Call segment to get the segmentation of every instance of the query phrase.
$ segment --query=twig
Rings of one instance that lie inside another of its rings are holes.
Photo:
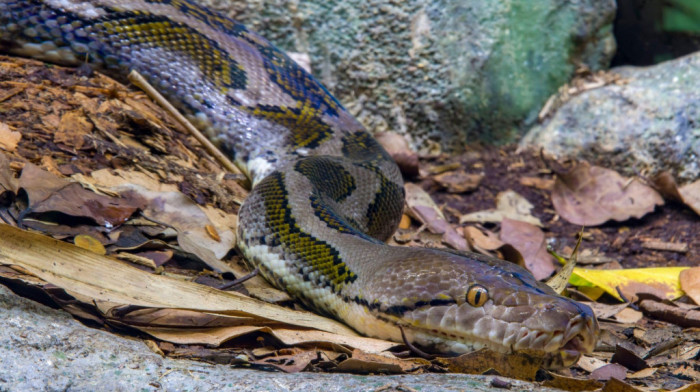
[[[402,338],[404,343],[409,349],[420,357],[429,360],[431,360],[435,358],[435,356],[424,352],[416,347],[411,343],[407,340],[403,327],[399,324],[399,330],[400,328]]]
[[[238,174],[242,174],[240,170],[208,139],[198,130],[168,101],[151,85],[150,85],[142,75],[137,72],[132,70],[128,76],[129,80],[135,85],[143,90],[150,97],[166,110],[171,113],[180,124],[187,129],[190,134],[197,139],[210,154],[227,170],[232,173]]]
[[[246,275],[234,280],[234,281],[224,284],[218,287],[216,287],[220,290],[226,290],[234,286],[241,284],[246,281],[258,275],[259,273],[259,268],[256,267],[253,271]]]

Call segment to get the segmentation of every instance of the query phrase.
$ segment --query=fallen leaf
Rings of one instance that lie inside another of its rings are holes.
[[[679,277],[680,282],[680,286],[687,296],[691,298],[696,304],[700,305],[700,267],[694,267],[681,271]]]
[[[79,247],[90,251],[100,255],[106,255],[106,250],[101,242],[91,236],[83,234],[79,235],[75,236],[74,241],[75,245]]]
[[[700,215],[700,179],[694,182],[683,186],[678,190],[681,195],[684,203],[690,207],[696,214]]]
[[[626,379],[627,370],[624,366],[617,364],[612,364],[612,363],[603,366],[593,371],[589,376],[589,378],[594,380],[605,381],[609,380],[613,378],[618,379]]]
[[[277,355],[259,360],[254,360],[250,362],[252,364],[272,366],[288,373],[296,373],[305,370],[310,364],[314,360],[318,358],[318,354],[314,351],[302,351],[288,355]]]
[[[6,123],[0,122],[0,149],[10,152],[14,152],[22,136],[20,132],[11,130],[9,126]]]
[[[570,222],[578,225],[593,226],[599,225],[609,220],[624,221],[630,218],[640,218],[648,213],[653,211],[656,206],[663,204],[663,198],[652,188],[643,184],[635,178],[630,179],[622,177],[615,171],[596,166],[590,166],[587,162],[583,162],[566,173],[558,173],[551,195],[552,202],[557,213],[563,218]]]
[[[603,385],[601,381],[596,380],[575,378],[573,377],[568,377],[554,373],[555,372],[545,371],[545,380],[540,383],[546,387],[555,388],[560,390],[576,392],[581,391],[591,391],[600,389]]]
[[[645,392],[645,390],[639,389],[622,381],[617,376],[612,376],[606,383],[601,392]]]
[[[611,359],[611,363],[617,363],[624,366],[628,369],[634,371],[638,371],[650,367],[648,363],[632,350],[627,348],[622,345],[617,345],[614,353]]]
[[[598,287],[619,300],[623,300],[617,289],[631,302],[635,302],[639,293],[651,293],[661,298],[672,300],[684,295],[680,287],[679,276],[680,272],[690,267],[672,267],[625,269],[603,270],[586,269],[576,267],[570,280],[571,284],[580,288],[587,287]]]
[[[533,358],[521,353],[502,354],[491,351],[487,349],[483,349],[455,357],[441,358],[437,358],[433,361],[443,366],[453,373],[481,374],[491,369],[503,376],[515,378],[522,380],[534,380],[539,369],[544,366],[543,358]]]
[[[556,254],[553,250],[547,249],[547,253],[558,260],[564,266],[553,276],[545,283],[552,288],[556,293],[562,294],[566,288],[575,267],[577,263],[584,232],[582,228],[578,236],[577,242],[574,249],[572,250],[571,255],[568,260]]]
[[[278,321],[285,324],[317,329],[347,336],[358,336],[355,332],[338,322],[307,312],[299,312],[254,299],[235,292],[225,292],[191,282],[182,281],[160,275],[153,275],[115,260],[39,234],[32,233],[4,224],[0,224],[0,263],[6,265],[17,265],[44,280],[57,286],[96,300],[148,307],[162,307],[183,308],[213,312],[227,312],[231,315],[237,315]]]
[[[462,170],[458,170],[456,171],[450,171],[434,176],[433,179],[449,193],[462,193],[475,190],[479,185],[484,176],[483,174],[477,174],[467,173]]]
[[[629,306],[629,303],[616,304],[612,305],[599,302],[585,302],[593,311],[597,319],[610,319],[617,314]]]
[[[553,259],[553,257],[547,252],[545,234],[537,227],[531,224],[521,221],[504,218],[501,224],[500,240],[511,245],[520,252],[524,260],[525,266],[534,276],[538,281],[551,276],[555,269]]]
[[[435,204],[431,197],[418,185],[411,183],[405,183],[406,197],[406,203],[409,208],[407,213],[427,227],[430,232],[437,234],[442,234],[443,241],[454,249],[461,250],[467,250],[467,242],[446,220],[442,212]]]
[[[337,368],[340,371],[359,373],[402,374],[413,371],[418,368],[430,365],[430,362],[423,360],[422,364],[376,354],[366,353],[356,349],[352,352],[352,357],[347,359],[339,364]]]
[[[118,170],[109,172],[101,171],[91,173],[96,185],[110,189],[130,198],[143,200],[142,209],[142,214],[146,217],[173,227],[178,231],[178,244],[187,252],[194,254],[216,271],[221,272],[228,271],[233,272],[231,266],[221,260],[235,245],[235,227],[237,219],[232,217],[219,222],[226,222],[226,228],[216,228],[217,239],[212,237],[209,227],[214,228],[206,212],[199,206],[180,192],[172,188],[162,187],[159,182],[146,177],[131,181],[133,176]]]
[[[83,188],[77,183],[67,181],[28,163],[24,166],[19,181],[19,186],[27,194],[29,206],[23,215],[30,216],[45,213],[59,212],[74,217],[83,217],[91,219],[101,226],[110,229],[125,222],[139,207],[139,203],[131,199],[110,197],[94,193]]]
[[[615,320],[622,323],[629,324],[633,324],[641,320],[643,316],[642,312],[635,310],[631,308],[625,308],[615,315]]]
[[[575,366],[577,366],[589,372],[589,373],[607,364],[608,363],[597,358],[588,356],[582,355],[579,359]]]
[[[392,131],[376,133],[374,136],[378,143],[385,149],[398,165],[402,173],[408,177],[416,177],[419,173],[419,162],[417,153],[410,148],[409,145],[404,136]]]
[[[665,171],[658,174],[653,180],[656,187],[668,199],[684,203],[693,210],[696,214],[700,215],[700,179],[680,187],[678,186],[672,175],[669,172]]]
[[[477,222],[484,223],[488,222],[495,223],[499,223],[505,218],[516,220],[532,224],[541,227],[543,226],[539,219],[531,215],[531,211],[534,207],[529,201],[514,191],[510,190],[498,194],[496,198],[496,209],[486,210],[463,215],[459,219],[460,224],[470,222]]]

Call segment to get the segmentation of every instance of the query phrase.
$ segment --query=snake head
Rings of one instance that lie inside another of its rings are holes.
[[[456,355],[483,348],[502,353],[518,352],[543,359],[543,366],[550,368],[566,367],[576,362],[581,354],[593,352],[599,328],[595,317],[590,307],[559,295],[550,286],[538,281],[526,270],[514,264],[497,259],[474,254],[463,254],[425,249],[418,262],[412,260],[417,256],[411,255],[409,260],[396,258],[396,262],[388,264],[384,275],[375,287],[385,286],[381,300],[393,304],[384,309],[396,323],[403,327],[409,342],[430,352]],[[395,287],[387,290],[390,280]]]

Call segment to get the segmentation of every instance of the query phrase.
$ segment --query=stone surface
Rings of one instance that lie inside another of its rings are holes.
[[[293,374],[261,371],[164,358],[150,351],[142,341],[123,337],[84,326],[65,312],[52,309],[14,294],[4,286],[0,285],[0,387],[0,391],[22,392],[27,391],[254,391],[320,391],[329,392],[413,390],[426,391],[503,391],[490,386],[493,377],[446,374],[435,374],[391,376],[362,376],[358,375],[301,373]],[[511,390],[545,392],[554,390],[529,383],[507,380],[514,385]]]
[[[579,157],[630,174],[649,168],[652,173],[661,170],[669,170],[682,181],[698,179],[700,174],[700,84],[700,52],[688,56],[649,67],[623,67],[611,69],[627,82],[622,85],[611,85],[586,91],[572,98],[556,111],[553,116],[542,124],[532,128],[522,141],[520,145],[542,147],[555,155]]]
[[[526,124],[532,121],[545,100],[568,80],[577,64],[585,64],[594,70],[606,67],[615,49],[611,26],[615,11],[615,0],[545,0],[534,2],[522,0],[489,1],[467,0],[232,0],[198,0],[223,12],[262,34],[284,50],[309,53],[314,74],[373,132],[392,130],[409,135],[411,144],[425,151],[440,145],[443,150],[459,150],[464,144],[479,140],[488,142],[514,140]]]

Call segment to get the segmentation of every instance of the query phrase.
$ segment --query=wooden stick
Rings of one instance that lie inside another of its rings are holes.
[[[208,152],[228,171],[235,174],[243,174],[216,146],[197,129],[167,100],[140,74],[133,70],[129,73],[128,77],[131,82],[142,90],[162,107],[173,115],[178,122],[193,136],[197,139]]]

